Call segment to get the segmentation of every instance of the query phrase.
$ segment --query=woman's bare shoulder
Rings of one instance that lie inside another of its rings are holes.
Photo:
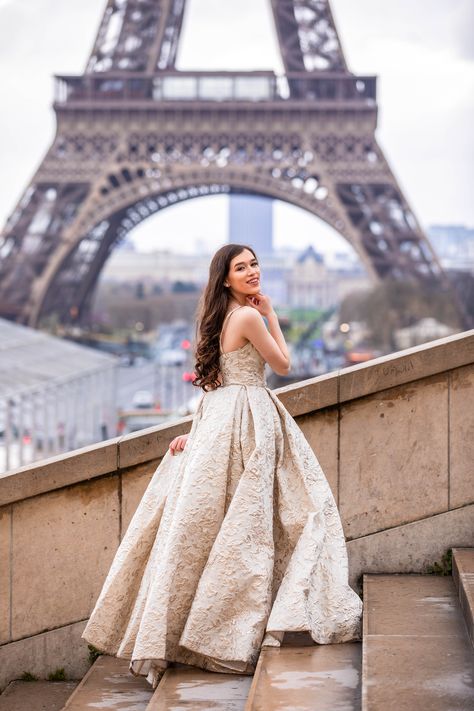
[[[236,326],[247,338],[251,335],[256,335],[267,330],[262,315],[254,308],[251,306],[245,305],[236,312]]]
[[[236,308],[236,314],[240,320],[246,320],[250,322],[252,321],[256,321],[262,318],[257,310],[251,306],[247,305],[243,305],[237,310]]]

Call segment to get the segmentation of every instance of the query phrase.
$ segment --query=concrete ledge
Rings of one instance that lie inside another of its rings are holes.
[[[122,470],[142,463],[150,460],[163,457],[167,450],[171,439],[178,435],[189,432],[194,417],[190,415],[167,423],[163,423],[162,425],[151,427],[126,435],[119,439],[118,446],[118,468]]]
[[[474,649],[474,547],[455,547],[453,550],[453,578],[456,588],[471,644]]]
[[[12,680],[7,686],[0,696],[0,711],[32,711],[35,709],[41,709],[44,711],[62,711],[69,698],[79,684],[78,680],[64,681],[59,681],[37,680],[33,681],[17,680]]]
[[[339,402],[344,402],[395,386],[424,378],[474,362],[474,329],[436,340],[375,359],[366,363],[353,366],[340,371],[340,385]]]
[[[0,476],[0,506],[40,494],[118,471],[118,443],[121,438],[114,438],[39,461],[10,471]]]
[[[474,329],[425,343],[421,345],[376,358],[364,363],[352,366],[327,374],[308,379],[295,384],[276,389],[275,393],[294,417],[316,410],[352,400],[399,385],[418,380],[474,362]]]
[[[349,565],[350,583],[356,590],[361,591],[361,573],[426,573],[426,566],[440,560],[447,548],[458,547],[474,547],[474,504],[466,506],[403,525],[351,540],[347,542]]]
[[[87,643],[80,637],[87,623],[87,619],[0,646],[0,693],[12,679],[21,677],[22,673],[26,671],[36,675],[39,679],[48,679],[48,674],[63,666],[67,679],[81,679],[89,668],[89,652]]]
[[[433,341],[361,364],[279,388],[274,391],[294,418],[342,403],[440,373],[474,363],[474,329]],[[13,470],[0,477],[0,507],[39,494],[107,474],[113,474],[135,465],[162,457],[166,453],[170,438],[190,431],[193,415],[181,419],[86,447]]]
[[[314,411],[332,406],[338,404],[338,383],[341,371],[338,370],[330,373],[301,381],[297,383],[275,389],[274,392],[279,398],[285,407],[293,417],[307,414]]]

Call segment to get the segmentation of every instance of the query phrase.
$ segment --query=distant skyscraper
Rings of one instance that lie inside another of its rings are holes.
[[[250,195],[231,194],[229,200],[229,242],[236,243],[246,243],[253,247],[259,257],[272,254],[273,250],[273,199]]]

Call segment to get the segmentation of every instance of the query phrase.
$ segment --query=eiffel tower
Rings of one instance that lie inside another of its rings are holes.
[[[401,190],[376,140],[377,112],[375,76],[357,76],[349,71],[328,0],[270,0],[285,72],[281,77],[270,71],[177,71],[175,63],[186,0],[108,0],[84,74],[76,76],[55,76],[54,108],[58,122],[55,139],[0,235],[0,315],[36,327],[51,316],[62,324],[87,323],[98,278],[111,251],[136,225],[158,211],[184,200],[217,193],[241,193],[265,195],[297,205],[324,220],[349,241],[375,282],[384,278],[430,280],[446,290],[454,290]]]

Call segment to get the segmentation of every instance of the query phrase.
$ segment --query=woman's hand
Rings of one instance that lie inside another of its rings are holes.
[[[186,435],[181,435],[176,437],[170,442],[169,447],[172,456],[179,452],[183,450],[186,444],[189,434],[184,434]]]
[[[251,306],[257,310],[262,316],[268,317],[273,310],[273,308],[270,297],[259,292],[259,293],[250,295],[246,295],[247,305]]]

